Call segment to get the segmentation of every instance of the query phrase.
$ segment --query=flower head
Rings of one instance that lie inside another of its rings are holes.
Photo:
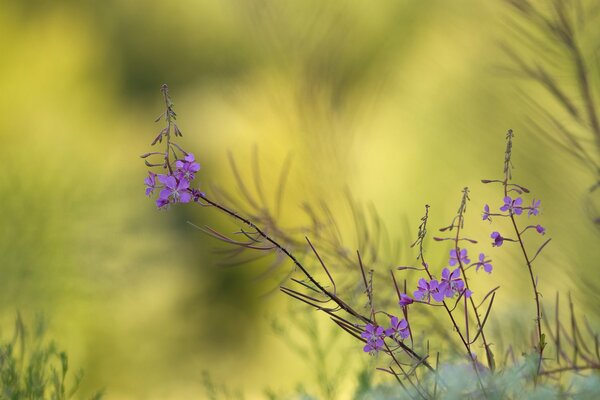
[[[410,335],[408,323],[405,319],[400,320],[397,316],[391,316],[391,327],[385,330],[385,335],[393,339],[407,339]]]
[[[456,249],[451,249],[450,252],[450,257],[449,264],[450,266],[454,266],[460,261],[461,264],[469,264],[470,260],[467,255],[467,250],[465,249],[461,249],[459,254],[457,256],[457,252]]]
[[[496,231],[491,234],[491,238],[495,241],[492,244],[493,247],[498,247],[502,246],[504,239],[499,232]]]
[[[529,208],[528,212],[528,216],[533,216],[531,215],[537,216],[539,213],[539,209],[541,202],[541,200],[537,200],[533,199],[532,204]]]
[[[440,291],[443,292],[446,297],[450,298],[465,291],[465,284],[460,275],[461,272],[459,266],[451,272],[448,268],[444,268],[442,272],[442,276],[440,284]],[[469,291],[465,293],[468,298],[470,295],[470,291]]]
[[[504,212],[509,211],[517,215],[521,215],[523,211],[522,205],[523,201],[522,198],[519,197],[513,200],[510,196],[506,196],[505,198],[504,196],[504,205],[499,209]]]
[[[365,326],[365,330],[361,334],[362,338],[366,339],[366,344],[363,349],[364,352],[374,353],[383,348],[384,344],[384,340],[383,339],[385,336],[383,327],[379,326],[370,323]]]
[[[415,299],[426,302],[430,302],[431,297],[433,297],[435,301],[441,302],[444,298],[444,293],[440,289],[440,285],[437,280],[433,279],[429,282],[422,277],[418,282],[417,289],[414,294]]]
[[[189,181],[184,179],[178,180],[173,175],[159,175],[158,177],[159,181],[165,185],[164,189],[160,193],[159,198],[157,201],[157,205],[162,204],[160,207],[170,203],[188,203],[191,199],[191,195],[188,189],[189,187]]]
[[[184,161],[180,160],[176,160],[176,170],[174,174],[178,180],[185,180],[190,182],[194,179],[195,175],[200,169],[200,165],[196,162],[193,154],[189,152],[184,159]]]
[[[476,265],[476,272],[478,271],[480,267],[483,267],[484,271],[488,273],[491,273],[493,266],[492,268],[491,260],[486,260],[485,254],[484,253],[480,253],[479,257],[479,261]]]

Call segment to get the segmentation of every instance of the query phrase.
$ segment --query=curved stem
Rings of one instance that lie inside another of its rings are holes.
[[[537,289],[537,284],[533,272],[531,260],[525,248],[523,240],[512,210],[510,212],[510,219],[517,237],[517,241],[519,244],[528,269],[531,283],[534,293],[534,298],[536,306],[536,324],[538,340],[537,350],[539,354],[537,373],[538,375],[541,370],[542,358],[544,347],[543,340],[543,336],[541,324],[541,307],[539,293]],[[505,197],[508,196],[508,177],[504,182],[504,189]]]
[[[306,269],[293,254],[262,230],[258,226],[248,219],[231,210],[215,201],[212,200],[202,193],[199,197],[204,201],[220,210],[226,214],[243,223],[249,226],[253,229],[263,238],[288,257],[303,273],[319,290],[335,303],[344,311],[366,323],[374,323],[371,319],[362,315],[356,311],[335,294],[330,292],[319,283]],[[435,372],[432,366],[421,356],[409,347],[400,342],[399,344],[405,352],[415,359],[420,361],[430,371]]]

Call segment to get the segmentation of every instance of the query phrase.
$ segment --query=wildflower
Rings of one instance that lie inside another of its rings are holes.
[[[361,337],[365,339],[367,343],[362,350],[365,352],[376,352],[384,347],[384,328],[370,323],[365,326],[365,331],[361,333]]]
[[[157,207],[160,201],[163,206],[169,203],[188,203],[191,199],[191,195],[188,190],[189,186],[189,181],[182,179],[178,181],[174,176],[168,175],[159,175],[158,180],[166,186],[160,193],[159,198],[157,201]]]
[[[415,291],[414,294],[415,299],[420,300],[427,302],[430,302],[430,298],[433,297],[435,301],[441,302],[444,298],[444,294],[440,290],[440,286],[437,280],[433,279],[429,282],[422,277],[418,282],[418,290]]]
[[[544,235],[546,233],[546,229],[542,226],[539,224],[536,227],[535,226],[536,230],[539,234]]]
[[[195,173],[199,171],[200,165],[196,162],[193,154],[189,152],[184,159],[184,161],[180,160],[177,160],[176,163],[177,170],[175,172],[175,177],[179,180],[185,180],[190,182],[195,178]]]
[[[402,294],[404,293],[400,294],[400,299],[399,304],[404,307],[405,307],[414,302],[414,300],[406,294]]]
[[[482,220],[487,220],[491,221],[490,214],[490,209],[488,204],[485,204],[482,216]]]
[[[156,182],[156,174],[153,174],[155,173],[149,171],[147,176],[144,181],[144,182],[146,186],[146,190],[145,192],[146,196],[150,196],[153,192],[155,188]]]
[[[528,216],[535,215],[533,216],[537,216],[539,213],[539,209],[541,202],[541,200],[537,200],[533,199],[532,204],[529,208],[528,212]]]
[[[494,241],[492,244],[493,247],[498,247],[502,246],[504,240],[504,236],[503,238],[500,233],[495,231],[491,234],[491,238],[495,240]]]
[[[404,339],[408,338],[410,335],[408,323],[405,319],[400,320],[397,316],[391,316],[391,327],[385,330],[385,335],[393,339],[398,339],[396,338]]]
[[[456,249],[451,249],[450,252],[450,257],[449,264],[450,266],[454,266],[459,262],[463,264],[469,264],[470,260],[467,255],[467,250],[465,249],[460,250],[460,252],[457,257],[457,253]]]
[[[480,253],[479,257],[479,261],[476,265],[476,272],[478,271],[480,267],[484,267],[483,268],[487,273],[491,273],[492,269],[492,266],[490,262],[492,260],[487,260],[485,259],[485,255],[484,253]]]
[[[521,215],[523,211],[523,209],[521,205],[523,201],[522,198],[519,197],[513,200],[510,196],[506,196],[504,199],[504,205],[499,209],[504,212],[509,211],[517,215]]]
[[[450,298],[454,296],[455,294],[459,294],[465,291],[465,285],[464,281],[460,277],[460,268],[458,267],[451,272],[448,268],[444,268],[442,272],[442,276],[440,284],[440,290],[445,296]],[[467,298],[471,294],[469,290],[466,294]]]
[[[375,340],[380,339],[383,337],[384,333],[384,328],[380,326],[375,325],[371,323],[367,324],[366,323],[365,329],[366,330],[361,333],[361,337],[368,340]]]

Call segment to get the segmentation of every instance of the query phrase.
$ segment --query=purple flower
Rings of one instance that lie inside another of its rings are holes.
[[[521,204],[523,203],[523,199],[519,197],[513,200],[510,196],[506,196],[504,199],[504,205],[499,209],[504,212],[509,211],[517,215],[521,215],[523,211]]]
[[[488,204],[485,204],[482,216],[482,220],[487,220],[491,221],[490,214],[490,209]]]
[[[367,342],[363,349],[364,352],[373,353],[371,354],[376,353],[384,347],[384,340],[382,339],[378,339],[374,340],[367,340]]]
[[[504,239],[499,232],[494,232],[491,234],[491,238],[495,240],[494,241],[492,244],[493,247],[498,247],[502,246]]]
[[[402,293],[401,295],[400,293],[400,299],[399,304],[404,307],[405,307],[414,302],[414,300],[406,294]]]
[[[479,261],[476,265],[476,272],[478,271],[480,267],[484,267],[483,268],[487,273],[491,273],[492,269],[491,260],[487,260],[485,259],[485,255],[484,253],[480,253],[479,257]]]
[[[146,186],[146,190],[145,192],[146,196],[150,196],[153,192],[155,188],[156,182],[156,174],[153,174],[155,173],[149,171],[147,176],[144,181],[144,182]]]
[[[528,212],[528,216],[535,215],[533,216],[537,216],[539,213],[539,209],[541,202],[541,200],[537,200],[533,199],[532,204],[529,208]]]
[[[385,330],[385,335],[393,339],[398,339],[396,338],[404,339],[408,338],[410,335],[408,323],[405,319],[400,320],[397,316],[391,316],[391,327]]]
[[[535,227],[536,229],[536,230],[539,234],[544,235],[546,231],[546,229],[542,226],[539,224]]]
[[[164,207],[169,204],[169,200],[168,199],[160,198],[160,197],[156,200],[156,204],[157,208],[161,208]]]
[[[200,165],[195,162],[194,154],[190,153],[185,157],[184,161],[180,160],[176,160],[176,166],[175,177],[179,180],[185,180],[190,182],[194,179],[195,173],[199,171]]]
[[[191,199],[191,195],[188,190],[189,186],[189,181],[183,179],[178,181],[174,176],[168,175],[159,175],[158,180],[166,186],[160,193],[159,198],[157,201],[157,205],[159,208],[169,203],[188,203]]]
[[[384,347],[384,328],[380,326],[376,326],[370,323],[365,326],[365,330],[361,334],[362,338],[366,339],[366,344],[363,349],[364,352],[376,352]]]
[[[455,266],[460,260],[460,263],[469,265],[470,261],[470,260],[467,255],[467,250],[465,249],[461,249],[460,252],[457,258],[457,253],[456,249],[451,249],[450,252],[450,256],[449,265],[451,266]]]
[[[440,286],[441,287],[440,291],[444,293],[445,296],[450,298],[454,296],[455,294],[459,294],[465,291],[465,283],[460,277],[461,272],[459,266],[451,272],[448,268],[444,268],[442,272],[442,276]],[[470,290],[466,296],[469,297],[470,295]]]
[[[443,290],[441,290],[440,286],[437,280],[433,279],[429,282],[422,277],[418,282],[418,289],[414,293],[414,298],[421,301],[430,302],[430,297],[433,297],[435,301],[441,302],[444,298]]]
[[[371,323],[370,323],[365,326],[365,331],[361,332],[361,337],[367,340],[374,340],[382,338],[384,335],[384,328],[380,326],[377,326]]]

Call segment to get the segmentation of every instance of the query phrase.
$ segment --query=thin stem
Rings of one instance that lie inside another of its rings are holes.
[[[527,252],[516,222],[514,217],[511,212],[510,218],[517,236],[517,240],[520,246],[523,255],[527,265],[531,283],[534,293],[534,297],[536,305],[536,324],[538,340],[538,350],[540,355],[540,359],[538,365],[538,373],[539,373],[541,366],[542,355],[543,351],[542,342],[541,311],[540,301],[539,296],[531,262]]]
[[[531,260],[527,252],[519,229],[515,219],[511,208],[509,211],[509,217],[512,223],[515,232],[517,236],[517,241],[519,244],[527,266],[534,295],[534,299],[536,304],[536,324],[538,340],[537,350],[539,354],[537,372],[538,376],[541,370],[543,356],[543,352],[545,345],[541,327],[542,319],[540,300],[536,280],[533,273],[533,269]],[[505,177],[502,183],[504,188],[504,197],[508,196],[510,181],[512,177],[511,173],[512,139],[514,136],[513,131],[509,129],[507,133],[507,144],[505,152],[504,173]]]
[[[464,221],[464,213],[466,209],[466,203],[468,199],[468,188],[465,188],[463,197],[458,214],[458,220],[456,226],[455,245],[455,249],[458,262],[465,284],[466,290],[470,290],[467,277],[461,260],[459,244],[460,231]],[[474,370],[476,374],[484,397],[488,397],[477,366],[476,358],[471,351],[470,348],[468,325],[468,315],[467,300],[465,295],[465,322],[467,339],[466,345],[470,359],[472,360]],[[477,321],[479,330],[484,344],[486,356],[489,368],[493,370],[493,364],[491,358],[490,351],[485,336],[482,323],[479,316],[478,311],[472,296],[470,296],[469,300]]]
[[[417,240],[413,244],[412,246],[419,244],[419,254],[418,258],[420,259],[425,271],[427,274],[430,280],[434,278],[433,277],[429,270],[428,265],[424,258],[423,248],[422,244],[426,234],[427,230],[428,215],[429,209],[429,205],[425,205],[426,209],[424,217],[420,220],[422,221],[419,227],[419,231]],[[469,342],[465,338],[461,331],[459,326],[452,313],[452,309],[449,308],[444,299],[442,303],[453,325],[455,330],[466,349],[469,356],[474,363],[476,363],[471,352]],[[476,368],[475,364],[474,364],[474,368]]]
[[[575,365],[571,366],[567,366],[551,370],[547,370],[540,372],[540,375],[547,375],[564,372],[570,371],[579,372],[577,371],[590,370],[599,370],[600,368],[600,364],[593,364],[591,365],[585,365],[579,366]]]
[[[357,312],[340,298],[336,294],[332,293],[322,286],[306,269],[293,254],[272,238],[251,221],[226,207],[209,198],[204,194],[200,194],[201,199],[237,220],[249,226],[256,231],[256,233],[270,243],[276,248],[287,256],[303,273],[319,290],[335,303],[342,310],[366,323],[374,323],[371,319]],[[413,358],[420,361],[430,371],[435,372],[432,366],[421,356],[403,343],[399,343],[400,347]]]
[[[168,92],[168,85],[161,85],[161,91],[163,94],[166,109],[165,114],[165,119],[167,123],[167,127],[163,131],[166,138],[166,149],[164,155],[164,167],[168,169],[170,176],[173,172],[169,158],[169,154],[171,149],[171,139],[170,134],[171,130],[172,118],[173,114],[172,107]]]

